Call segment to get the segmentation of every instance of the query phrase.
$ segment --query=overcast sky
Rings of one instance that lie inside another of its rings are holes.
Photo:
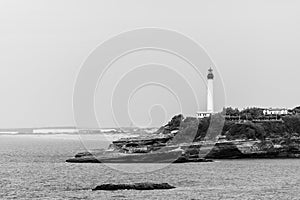
[[[242,108],[250,106],[269,107],[284,107],[291,108],[300,105],[299,83],[300,63],[299,55],[300,49],[300,2],[296,0],[268,0],[264,1],[258,0],[245,1],[241,0],[195,1],[154,0],[102,1],[53,0],[45,1],[41,0],[31,1],[0,0],[0,9],[0,127],[30,127],[75,125],[73,117],[72,104],[72,96],[74,84],[81,65],[90,53],[94,49],[102,42],[115,35],[128,30],[144,27],[157,27],[175,30],[192,38],[204,47],[216,65],[223,80],[226,96],[225,105]],[[153,125],[158,125],[178,111],[170,107],[167,115],[162,108],[155,109],[155,104],[151,112]],[[134,104],[134,108],[129,112],[141,111],[144,106],[152,106],[147,102]],[[155,94],[162,99],[162,104],[172,97],[165,95],[159,88]],[[148,123],[149,119],[137,113],[135,117],[143,125]],[[111,119],[104,120],[102,126],[108,127],[115,126]],[[195,107],[190,107],[184,115],[195,115],[194,111]],[[141,93],[135,97],[137,102],[143,100]],[[129,125],[128,120],[123,119],[121,126]],[[148,88],[146,92],[149,96],[153,88]],[[199,89],[201,96],[205,97],[203,89]],[[110,115],[99,110],[102,115]]]

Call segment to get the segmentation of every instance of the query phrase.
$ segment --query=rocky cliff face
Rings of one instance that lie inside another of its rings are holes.
[[[226,143],[219,143],[215,144],[215,145],[212,149],[205,157],[205,158],[220,159],[230,159],[241,158],[244,156],[234,143],[230,142]]]
[[[280,145],[274,144],[270,141],[262,141],[256,140],[258,141],[234,141],[221,143],[217,143],[209,153],[204,158],[225,159],[249,158],[300,158],[300,144]]]
[[[253,139],[243,140],[236,139],[231,141],[225,140],[222,142],[218,141],[217,143],[212,140],[205,140],[205,129],[206,131],[210,120],[206,119],[200,123],[194,118],[187,118],[183,120],[182,115],[177,115],[166,125],[162,127],[152,134],[145,136],[126,138],[114,141],[107,150],[79,153],[73,158],[68,160],[68,162],[117,162],[121,163],[132,162],[200,162],[210,161],[204,159],[227,159],[250,158],[300,158],[300,139],[296,134],[292,137],[271,139],[267,140],[251,140]],[[247,124],[240,127],[247,127]],[[237,129],[240,131],[243,129]]]
[[[158,134],[160,135],[153,135],[146,137],[125,138],[115,141],[113,141],[109,148],[110,149],[116,151],[118,151],[124,153],[148,153],[154,151],[160,150],[161,148],[165,147],[170,140],[172,140],[173,136],[168,134],[166,135]]]
[[[300,145],[295,143],[291,145],[274,145],[270,142],[254,141],[230,141],[214,143],[199,142],[195,143],[187,143],[179,145],[170,145],[164,144],[164,147],[151,151],[147,149],[151,149],[155,148],[147,143],[145,151],[138,151],[141,147],[136,148],[134,153],[132,150],[125,153],[119,153],[124,150],[123,146],[132,142],[129,139],[127,143],[123,141],[121,146],[116,149],[107,151],[103,151],[86,152],[75,155],[75,158],[69,159],[66,162],[103,163],[161,163],[165,162],[170,163],[193,162],[209,162],[209,159],[230,159],[253,158],[300,158]],[[116,145],[119,145],[118,141]]]

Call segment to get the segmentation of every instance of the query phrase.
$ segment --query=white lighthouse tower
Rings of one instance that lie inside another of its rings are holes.
[[[204,111],[198,112],[197,113],[197,118],[203,118],[211,116],[214,112],[214,93],[213,89],[214,89],[213,83],[214,77],[212,68],[209,68],[207,78],[207,110],[203,112]]]
[[[214,95],[213,90],[213,82],[214,76],[212,72],[213,72],[212,68],[211,68],[208,70],[209,72],[207,76],[207,112],[213,113],[214,111],[214,102],[213,93]]]

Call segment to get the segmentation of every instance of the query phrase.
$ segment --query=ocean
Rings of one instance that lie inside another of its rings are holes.
[[[104,164],[86,164],[66,163],[65,160],[86,149],[77,135],[0,135],[0,199],[165,199],[256,199],[300,199],[300,159],[288,159],[220,160],[210,163],[195,163],[171,164],[157,167],[157,169],[153,171],[149,170],[145,173],[129,173],[132,172],[141,172],[145,169],[155,169],[156,166],[149,164],[123,164],[112,167]],[[122,191],[91,191],[96,185],[104,183],[131,183],[134,182],[167,182],[177,188],[170,190],[140,191],[128,190]],[[103,147],[99,141],[99,148],[106,148],[108,143],[103,140]]]

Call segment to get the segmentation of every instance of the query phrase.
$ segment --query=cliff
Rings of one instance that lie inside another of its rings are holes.
[[[67,162],[94,162],[139,163],[144,163],[167,162],[171,163],[186,162],[206,162],[210,159],[228,159],[251,158],[300,158],[300,140],[299,133],[294,131],[299,131],[300,120],[299,116],[290,116],[278,124],[269,122],[255,123],[249,121],[242,123],[235,123],[228,121],[223,121],[224,125],[221,133],[223,140],[216,141],[214,130],[219,130],[219,126],[222,122],[222,116],[217,114],[214,120],[219,123],[213,127],[212,132],[208,138],[207,134],[211,118],[205,118],[199,121],[195,118],[185,118],[181,115],[174,116],[170,122],[150,135],[130,138],[124,138],[114,141],[107,150],[102,150],[90,152],[83,152],[78,154],[73,158],[67,160]]]

